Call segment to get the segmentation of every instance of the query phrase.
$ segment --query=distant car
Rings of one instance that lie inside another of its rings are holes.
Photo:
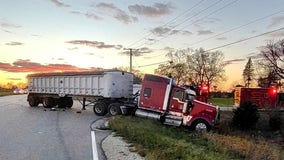
[[[28,92],[26,91],[25,90],[20,88],[16,88],[13,92],[15,94],[26,94]]]
[[[15,94],[19,94],[19,89],[17,88],[12,92]]]

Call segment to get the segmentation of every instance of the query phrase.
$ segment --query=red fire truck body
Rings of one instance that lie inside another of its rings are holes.
[[[236,88],[234,97],[235,105],[236,107],[240,106],[241,103],[249,101],[255,103],[259,108],[264,109],[271,109],[276,107],[277,105],[277,96],[278,94],[276,88],[273,87],[269,88],[245,88],[240,87]]]

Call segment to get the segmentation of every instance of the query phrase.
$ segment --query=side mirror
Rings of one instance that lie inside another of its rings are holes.
[[[186,103],[184,104],[186,104],[184,108],[183,113],[188,114],[189,112],[193,107],[194,106],[191,100],[186,100]]]

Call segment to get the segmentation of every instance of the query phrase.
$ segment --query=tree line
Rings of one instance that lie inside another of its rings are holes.
[[[202,84],[206,84],[212,88],[216,88],[218,83],[226,80],[225,72],[224,67],[229,64],[224,62],[224,55],[221,51],[207,52],[202,48],[194,50],[189,48],[188,49],[176,50],[172,50],[167,53],[167,57],[170,59],[170,63],[159,65],[157,69],[155,69],[155,74],[158,74],[167,76],[171,76],[175,79],[177,83],[181,85],[185,83],[189,83],[197,86]],[[256,81],[256,86],[267,88],[272,85],[277,86],[281,85],[281,81],[284,77],[284,39],[275,42],[270,40],[266,45],[261,47],[260,53],[253,57],[249,57],[247,62],[244,67],[242,76],[244,82],[239,82],[239,86],[251,87],[252,81]]]
[[[224,54],[220,51],[209,51],[209,52],[202,48],[196,49],[187,48],[178,50],[172,49],[165,55],[170,59],[168,63],[161,64],[155,69],[154,73],[160,75],[169,76],[175,79],[178,85],[191,84],[197,86],[204,84],[209,86],[216,91],[218,83],[222,82],[226,80],[225,70],[224,68],[229,64],[224,61]],[[259,54],[255,56],[248,57],[248,61],[244,67],[242,75],[240,75],[240,79],[242,78],[244,82],[238,82],[239,84],[235,86],[251,87],[254,81],[255,82],[254,86],[257,86],[266,88],[272,85],[281,85],[281,81],[284,77],[284,39],[275,42],[270,40],[266,45],[261,47]],[[144,74],[141,71],[133,69],[134,77],[134,83],[141,83]],[[127,71],[130,67],[119,67],[114,69]]]
[[[243,71],[243,78],[246,87],[250,87],[251,81],[255,81],[259,87],[267,88],[273,86],[280,87],[282,86],[282,82],[281,82],[284,77],[284,39],[276,42],[272,41],[270,41],[265,45],[267,46],[262,46],[261,49],[259,56],[255,58],[254,64],[252,61],[252,58],[250,57],[247,62]]]
[[[170,58],[170,62],[167,64],[163,64],[159,65],[157,69],[155,69],[155,74],[158,74],[168,76],[172,76],[176,80],[177,84],[182,85],[187,83],[197,86],[203,84],[210,86],[214,83],[216,83],[225,78],[225,72],[224,68],[225,64],[223,62],[224,57],[223,53],[219,51],[211,52],[207,52],[202,48],[194,50],[189,48],[185,49],[179,50],[172,50],[166,55]]]

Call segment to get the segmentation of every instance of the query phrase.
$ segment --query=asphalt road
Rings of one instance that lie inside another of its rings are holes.
[[[93,122],[102,118],[93,114],[92,107],[87,107],[87,110],[77,113],[77,111],[81,111],[81,104],[74,100],[74,106],[70,109],[58,109],[55,111],[51,111],[50,109],[46,109],[41,106],[37,107],[29,107],[28,103],[26,100],[27,95],[16,95],[12,96],[0,97],[0,159],[3,160],[52,160],[58,159],[63,160],[93,160],[93,147],[91,133],[91,126],[94,128]],[[111,132],[105,131],[104,132],[96,131],[95,132],[96,145],[98,149],[98,159],[105,159],[105,155],[101,149],[101,142]]]

